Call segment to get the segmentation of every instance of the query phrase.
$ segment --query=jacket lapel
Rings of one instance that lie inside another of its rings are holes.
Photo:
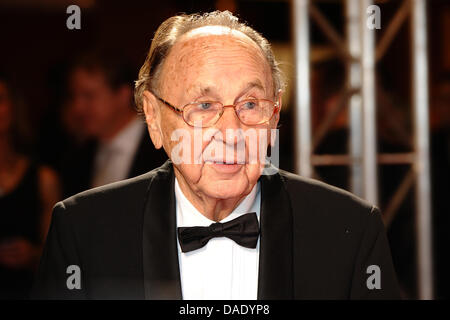
[[[261,201],[260,224],[261,231],[260,238],[259,274],[258,283],[258,299],[262,300],[275,299],[293,299],[293,256],[292,233],[292,212],[288,195],[281,177],[279,174],[269,176],[261,176]]]
[[[147,299],[181,299],[181,288],[177,247],[176,224],[175,198],[174,191],[174,175],[171,162],[167,161],[163,166],[158,169],[149,186],[147,200],[144,208],[143,227],[143,258],[145,297]]]

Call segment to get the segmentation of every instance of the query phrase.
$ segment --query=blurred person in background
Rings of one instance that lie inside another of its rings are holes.
[[[96,51],[83,54],[73,63],[68,76],[68,91],[69,95],[63,114],[63,122],[66,129],[77,140],[87,140],[81,147],[68,152],[63,163],[63,171],[64,195],[69,196],[84,190],[114,182],[139,175],[159,166],[165,161],[166,155],[160,150],[155,150],[147,137],[144,121],[139,117],[133,103],[133,72],[124,59],[119,55],[109,52]]]
[[[34,271],[36,267],[48,229],[53,205],[60,200],[60,184],[56,173],[48,167],[39,165],[33,158],[27,155],[26,150],[27,142],[31,135],[26,120],[26,112],[23,104],[7,76],[0,73],[0,299],[27,298],[28,292],[32,284]]]

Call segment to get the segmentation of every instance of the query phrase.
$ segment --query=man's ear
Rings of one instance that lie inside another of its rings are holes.
[[[163,145],[162,140],[162,132],[160,126],[160,114],[156,98],[149,90],[145,90],[143,94],[142,100],[143,104],[143,110],[145,115],[145,119],[151,139],[156,149],[160,149]]]
[[[282,92],[280,89],[277,95],[277,99],[276,101],[278,104],[277,110],[273,116],[273,117],[270,122],[270,129],[277,129],[278,124],[280,117],[280,113],[282,105]],[[269,141],[268,141],[270,146],[274,147],[275,143],[276,136],[272,135],[272,133],[269,129]]]
[[[271,128],[276,129],[280,118],[280,114],[282,106],[282,92],[283,91],[279,90],[277,96],[276,101],[278,104],[277,110],[273,116],[271,123]]]

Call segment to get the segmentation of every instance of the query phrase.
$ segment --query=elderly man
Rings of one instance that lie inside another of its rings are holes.
[[[180,15],[166,20],[157,31],[136,85],[135,98],[145,117],[151,139],[156,148],[163,148],[171,160],[159,168],[141,176],[87,191],[60,202],[55,206],[52,223],[34,289],[34,298],[67,298],[196,299],[338,299],[399,298],[399,293],[384,229],[377,208],[344,191],[282,171],[264,174],[266,149],[275,142],[274,131],[279,119],[283,81],[267,40],[229,13],[216,11],[205,15]]]

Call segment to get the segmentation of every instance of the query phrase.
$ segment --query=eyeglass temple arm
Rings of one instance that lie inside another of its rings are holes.
[[[158,100],[174,110],[175,111],[180,113],[184,113],[182,112],[184,111],[174,106],[165,100],[161,98],[152,91],[151,92]]]

